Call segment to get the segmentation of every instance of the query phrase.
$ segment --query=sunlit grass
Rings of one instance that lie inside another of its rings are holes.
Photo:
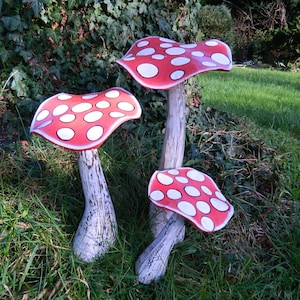
[[[300,135],[300,123],[299,119],[300,113],[300,73],[295,73],[270,70],[266,69],[258,70],[247,68],[239,68],[235,67],[231,72],[227,73],[213,72],[203,74],[198,77],[203,87],[203,100],[205,105],[208,105],[220,110],[231,112],[239,116],[245,116],[262,127],[282,130],[291,135],[296,135],[299,139]]]
[[[213,72],[202,74],[198,78],[203,87],[202,98],[205,106],[210,106],[220,110],[225,111],[244,118],[250,122],[248,130],[253,132],[254,136],[261,138],[269,145],[276,148],[280,154],[284,169],[282,175],[284,184],[287,190],[295,200],[300,200],[300,190],[299,186],[300,178],[300,79],[300,73],[277,71],[266,69],[257,69],[234,67],[232,71],[228,73],[218,72]]]

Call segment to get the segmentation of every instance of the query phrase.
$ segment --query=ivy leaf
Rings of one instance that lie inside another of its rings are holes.
[[[17,31],[22,32],[22,30],[27,28],[27,24],[21,19],[20,15],[16,15],[14,16],[2,16],[0,20],[2,21],[5,28],[10,31],[14,31],[19,30]]]
[[[7,61],[9,57],[9,53],[10,55],[9,50],[8,52],[2,44],[0,47],[0,59],[2,62],[3,63]]]
[[[40,13],[43,8],[43,4],[40,1],[36,0],[22,0],[23,3],[30,3],[32,9],[34,13],[35,18],[36,17],[39,16]]]
[[[78,4],[76,0],[69,0],[68,3],[68,8],[71,9],[72,9]]]
[[[16,91],[18,97],[24,97],[28,88],[26,85],[25,81],[27,78],[27,77],[26,73],[22,70],[16,67],[16,68],[13,69],[10,75],[13,75],[13,79],[11,83],[11,89]]]

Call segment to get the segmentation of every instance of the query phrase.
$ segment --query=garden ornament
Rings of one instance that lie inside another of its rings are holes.
[[[171,169],[159,171],[155,171],[150,180],[148,188],[148,195],[150,200],[158,207],[172,211],[184,217],[190,221],[200,230],[206,232],[214,232],[223,228],[228,222],[232,216],[234,210],[232,206],[226,199],[210,176],[192,168],[186,167]]]
[[[115,241],[117,233],[117,223],[113,204],[109,193],[97,150],[117,127],[128,120],[140,118],[141,112],[140,105],[134,96],[122,88],[115,87],[104,91],[81,95],[76,95],[61,93],[51,97],[41,103],[35,114],[31,125],[30,132],[36,134],[61,147],[79,152],[78,158],[79,168],[85,200],[85,209],[73,242],[73,251],[83,262],[91,262],[106,253],[109,248]]]
[[[169,39],[155,36],[152,36],[136,41],[126,54],[116,62],[124,67],[133,77],[141,85],[148,88],[164,90],[168,90],[167,115],[164,138],[159,170],[174,169],[181,167],[183,162],[185,142],[185,125],[186,101],[184,87],[184,81],[191,77],[200,73],[215,70],[220,70],[229,71],[232,67],[231,51],[225,43],[215,39],[191,44],[182,44]],[[146,284],[159,279],[164,275],[166,268],[168,259],[170,252],[175,244],[183,241],[185,232],[184,221],[182,217],[175,213],[157,208],[153,205],[150,205],[150,224],[151,230],[154,236],[154,240],[146,250],[141,254],[136,263],[136,272],[140,282]],[[154,203],[158,204],[159,200]]]

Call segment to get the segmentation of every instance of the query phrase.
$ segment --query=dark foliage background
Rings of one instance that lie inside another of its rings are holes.
[[[249,60],[254,62],[261,61],[297,69],[299,63],[300,1],[291,1],[207,1],[134,0],[128,1],[120,0],[114,1],[76,0],[0,0],[0,115],[1,119],[0,130],[6,133],[7,142],[14,140],[16,135],[21,139],[26,136],[31,118],[39,103],[46,98],[58,92],[85,93],[108,88],[114,86],[121,86],[133,92],[143,105],[145,119],[149,121],[159,118],[153,110],[165,98],[163,93],[146,90],[138,85],[115,61],[126,52],[134,41],[149,35],[159,35],[187,43],[203,39],[218,38],[228,43],[237,62]],[[200,93],[200,87],[192,83],[193,90],[187,94]]]
[[[191,1],[187,4],[183,1],[160,1],[156,0],[130,1],[94,1],[88,0],[82,1],[18,0],[0,0],[0,76],[1,88],[0,95],[2,124],[8,131],[12,129],[10,136],[15,132],[23,132],[14,128],[23,126],[27,127],[39,102],[49,96],[61,91],[76,93],[85,93],[108,88],[117,85],[134,92],[143,105],[163,97],[160,93],[150,93],[141,88],[115,63],[116,59],[122,57],[134,41],[148,35],[157,35],[167,37],[181,41],[195,40],[195,35],[199,31],[195,16],[201,7],[198,1]],[[23,124],[20,124],[19,116],[22,116]]]

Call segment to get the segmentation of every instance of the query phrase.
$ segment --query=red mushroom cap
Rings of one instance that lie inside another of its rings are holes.
[[[153,36],[137,40],[122,59],[115,61],[124,67],[134,78],[138,82],[145,87],[156,89],[168,89],[199,73],[215,70],[220,70],[229,71],[232,67],[232,57],[230,48],[224,43],[216,39],[190,44],[183,44],[169,39]]]
[[[220,191],[213,180],[207,175],[192,168],[184,167],[154,172],[150,180],[148,188],[148,195],[150,199],[156,206],[175,212],[189,220],[199,229],[206,232],[213,232],[219,230],[225,226],[233,215],[234,210],[233,206],[229,203]]]
[[[119,125],[130,119],[138,119],[141,115],[141,108],[136,98],[130,93],[123,89],[118,87],[114,87],[105,91],[81,95],[74,95],[65,93],[61,93],[51,97],[41,103],[35,114],[31,125],[30,132],[41,136],[53,143],[68,149],[79,151],[86,150],[99,147]]]

